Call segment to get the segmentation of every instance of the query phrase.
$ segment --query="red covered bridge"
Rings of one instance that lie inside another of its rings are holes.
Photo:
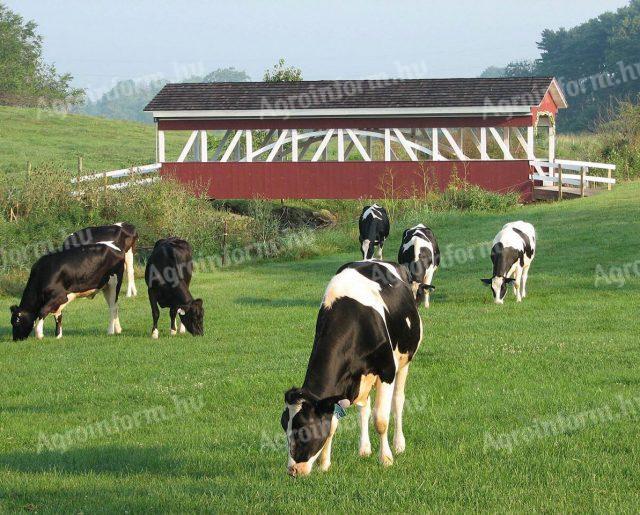
[[[354,198],[409,197],[445,187],[454,175],[492,191],[519,191],[524,201],[530,199],[533,187],[530,162],[538,157],[553,164],[555,157],[555,117],[559,109],[568,107],[556,80],[547,76],[529,78],[305,81],[282,83],[249,82],[239,83],[199,83],[167,84],[144,109],[153,113],[157,129],[157,161],[162,164],[161,174],[172,175],[203,190],[212,198]],[[167,156],[166,131],[184,131],[184,145],[178,155]]]

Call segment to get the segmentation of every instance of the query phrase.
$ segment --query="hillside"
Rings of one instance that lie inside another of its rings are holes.
[[[27,160],[35,167],[46,164],[75,171],[77,167],[77,156],[82,154],[85,170],[101,171],[154,162],[155,156],[155,130],[152,125],[125,121],[117,121],[81,115],[65,115],[37,109],[8,107],[0,106],[0,172],[13,173],[25,171]]]

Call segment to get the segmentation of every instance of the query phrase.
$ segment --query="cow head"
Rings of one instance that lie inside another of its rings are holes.
[[[427,296],[429,292],[435,290],[435,286],[428,284],[420,284],[414,283],[415,298],[416,306],[418,306],[423,303],[425,303],[425,306],[428,307],[428,298]]]
[[[499,276],[495,276],[490,279],[480,279],[483,283],[491,287],[492,292],[495,304],[503,304],[506,293],[506,289],[508,284],[512,283],[516,280],[514,278],[510,278]]]
[[[334,416],[335,405],[338,404],[344,408],[350,405],[349,400],[332,397],[318,401],[311,398],[303,389],[293,388],[285,393],[285,407],[281,417],[281,425],[287,436],[288,450],[288,473],[292,476],[304,476],[310,474],[314,463],[318,457],[337,426],[337,420]]]
[[[177,309],[182,323],[191,334],[195,336],[200,336],[204,334],[203,325],[204,311],[202,299],[196,299]]]
[[[10,307],[11,315],[11,324],[13,328],[13,341],[23,340],[27,338],[33,329],[35,321],[35,316],[31,313],[20,309],[18,306],[14,305]]]

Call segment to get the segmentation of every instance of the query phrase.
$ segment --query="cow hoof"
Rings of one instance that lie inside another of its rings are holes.
[[[175,336],[177,334],[177,330],[173,329],[172,330],[171,328],[170,333],[171,336]]]
[[[185,334],[186,332],[186,328],[181,322],[179,329],[179,333],[181,334]]]
[[[398,454],[404,452],[406,448],[406,444],[404,436],[394,439],[394,448],[396,453]]]
[[[369,443],[368,445],[364,445],[360,447],[359,451],[359,455],[362,457],[369,457],[372,453],[371,446]]]
[[[323,472],[327,472],[329,469],[331,465],[331,462],[329,461],[325,463],[320,463],[319,469]]]
[[[61,333],[57,335],[56,338],[57,339],[61,339],[62,337],[62,333]]]
[[[393,465],[394,459],[393,461],[393,457],[390,453],[389,455],[381,455],[380,458],[380,462],[384,467],[388,467],[392,465]]]
[[[159,337],[159,333],[157,329],[154,329],[152,332],[151,337],[154,339],[158,339]]]

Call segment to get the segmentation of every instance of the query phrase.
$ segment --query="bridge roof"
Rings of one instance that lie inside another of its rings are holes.
[[[538,108],[546,97],[551,96],[557,108],[564,108],[568,105],[554,77],[523,77],[519,78],[484,78],[340,80],[306,81],[273,83],[263,82],[168,83],[145,108],[159,118],[219,118],[260,117],[264,118],[325,116],[336,117],[373,116],[500,116],[530,113],[532,108]]]

